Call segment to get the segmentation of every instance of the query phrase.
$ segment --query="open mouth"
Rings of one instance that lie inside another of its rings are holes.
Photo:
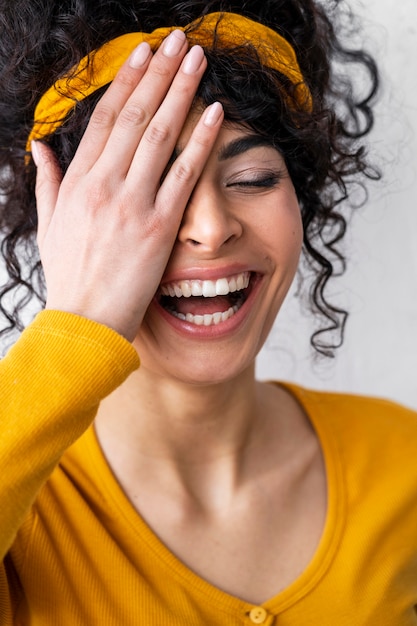
[[[199,326],[208,326],[217,325],[228,320],[242,307],[250,292],[253,282],[254,274],[250,272],[242,272],[234,276],[215,280],[188,280],[163,284],[160,288],[159,299],[160,304],[168,313],[181,320]]]

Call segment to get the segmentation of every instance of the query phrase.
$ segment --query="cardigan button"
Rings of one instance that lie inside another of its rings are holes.
[[[268,616],[267,612],[263,607],[257,606],[259,607],[255,607],[250,611],[249,616],[251,621],[255,624],[263,624],[266,620]]]

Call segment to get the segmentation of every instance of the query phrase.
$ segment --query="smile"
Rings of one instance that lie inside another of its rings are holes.
[[[246,300],[251,282],[252,272],[243,272],[236,275],[215,280],[204,280],[194,279],[168,283],[160,286],[160,304],[171,315],[181,320],[197,326],[211,326],[221,324],[234,316]]]

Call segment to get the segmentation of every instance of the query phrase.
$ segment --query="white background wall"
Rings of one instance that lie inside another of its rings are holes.
[[[371,186],[369,202],[355,215],[348,241],[349,270],[344,277],[334,280],[334,291],[351,312],[344,344],[335,359],[314,363],[309,345],[311,321],[300,313],[300,306],[291,297],[282,310],[273,332],[258,360],[258,377],[295,381],[304,385],[322,389],[345,390],[388,397],[417,408],[417,0],[357,0],[353,5],[361,15],[368,48],[376,57],[381,66],[383,75],[383,92],[376,110],[377,121],[371,142],[384,171],[384,182]]]

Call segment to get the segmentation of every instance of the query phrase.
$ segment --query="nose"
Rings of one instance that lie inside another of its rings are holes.
[[[212,255],[217,253],[222,247],[241,237],[243,228],[237,213],[233,211],[224,197],[210,185],[204,185],[198,183],[189,200],[178,234],[178,240],[183,244],[199,248],[201,252]]]

